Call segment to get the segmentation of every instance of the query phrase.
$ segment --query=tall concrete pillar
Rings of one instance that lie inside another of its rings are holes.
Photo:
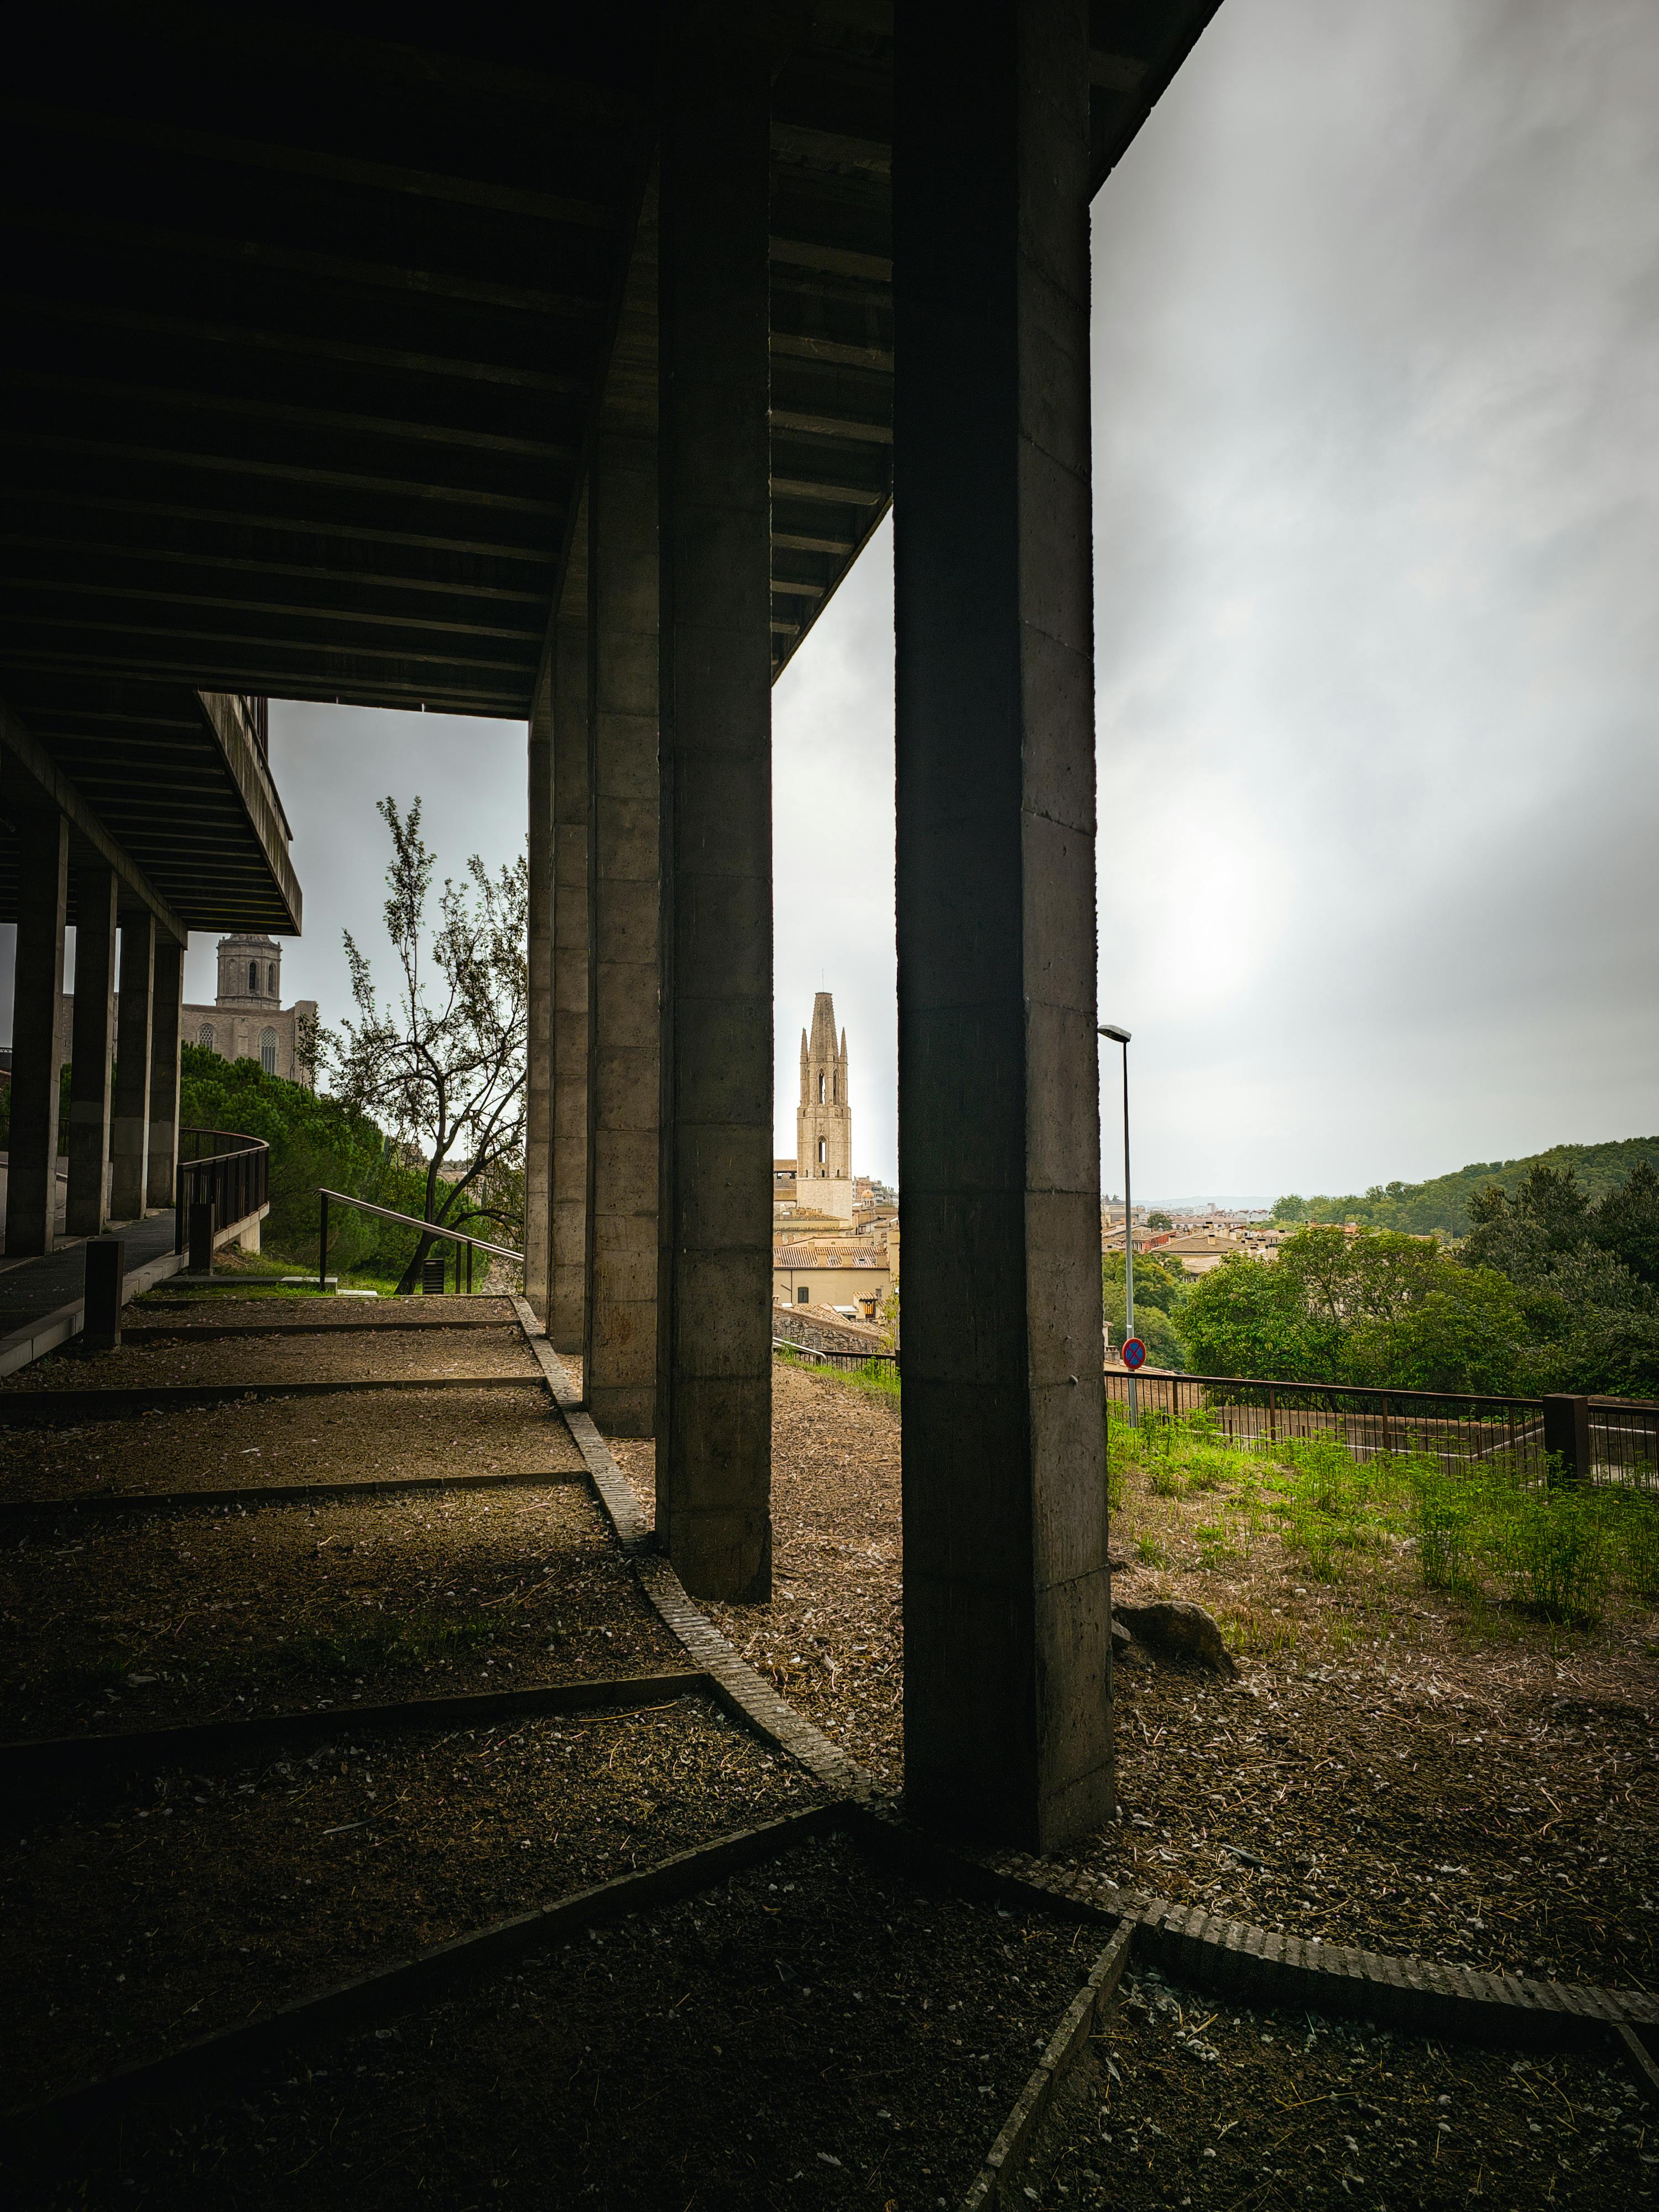
[[[771,1233],[773,1102],[768,240],[770,153],[766,11],[753,0],[701,0],[678,13],[662,139],[660,183],[661,696],[664,1055],[656,1513],[658,1539],[693,1595],[750,1602],[770,1596]]]
[[[578,516],[577,544],[553,639],[553,774],[554,878],[552,1182],[550,1212],[551,1280],[547,1329],[556,1350],[580,1353],[585,1346],[588,1176],[589,899],[588,895],[589,775],[586,518]]]
[[[906,1799],[921,1816],[1019,1847],[1050,1849],[1094,1830],[1114,1812],[1103,1386],[1100,1329],[1087,206],[1088,13],[1086,0],[1010,0],[963,39],[943,6],[902,9],[896,17],[895,145],[896,781],[901,1212],[903,1231]]]
[[[553,1107],[553,758],[550,670],[544,667],[535,691],[528,727],[527,939],[527,1005],[524,1255],[525,1298],[545,1323],[550,1288],[551,1127]]]
[[[63,818],[27,819],[18,842],[16,936],[13,1026],[13,1059],[6,1234],[7,1258],[46,1254],[56,1248],[56,1180],[59,1127],[59,1006],[64,975],[68,883],[68,830]]]
[[[106,1170],[110,1155],[118,878],[109,867],[96,864],[76,871],[76,950],[65,1230],[70,1237],[94,1237],[100,1234],[106,1221]]]
[[[145,910],[131,910],[122,917],[109,1208],[112,1218],[124,1222],[143,1216],[147,1191],[147,1160],[151,1110],[151,1068],[156,931],[154,917]]]
[[[145,1194],[149,1208],[170,1208],[174,1202],[179,1148],[181,1037],[185,946],[158,932],[155,941],[149,1070],[149,1115]]]
[[[589,483],[590,688],[588,1229],[584,1394],[601,1431],[626,1437],[653,1436],[656,1394],[659,1072],[658,660],[658,445],[651,430],[602,428],[594,442]]]

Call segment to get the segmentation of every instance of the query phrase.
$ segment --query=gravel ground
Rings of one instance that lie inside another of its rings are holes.
[[[0,1430],[0,1500],[282,1484],[495,1473],[580,1474],[584,1463],[565,1424],[538,1383],[517,1390],[374,1393],[299,1400],[246,1401],[62,1428]]]
[[[1249,1666],[1241,1684],[1224,1690],[1202,1675],[1165,1668],[1117,1670],[1120,1794],[1127,1818],[1079,1857],[1121,1881],[1272,1927],[1468,1965],[1651,1987],[1659,1965],[1659,1778],[1650,1688],[1599,1667],[1557,1668],[1536,1658],[1399,1646],[1363,1665]]]
[[[1243,1662],[1237,1686],[1176,1666],[1118,1668],[1118,1773],[1123,1818],[1079,1857],[1124,1885],[1196,1902],[1264,1925],[1460,1963],[1652,1987],[1659,1975],[1659,1645],[1622,1626],[1573,1633],[1510,1622],[1500,1635],[1409,1590],[1346,1592],[1283,1579],[1256,1591],[1260,1608],[1281,1607],[1289,1652]],[[863,1763],[891,1781],[902,1775],[898,1413],[890,1402],[833,1379],[779,1366],[774,1371],[775,1596],[768,1607],[707,1608],[745,1656]],[[1127,1601],[1180,1595],[1226,1610],[1214,1576],[1144,1569],[1115,1559],[1116,1588]],[[630,1475],[644,1485],[650,1447],[623,1446]]]
[[[11,1826],[0,1888],[0,1958],[9,1996],[0,2041],[6,2107],[21,2105],[458,1934],[812,1801],[810,1778],[697,1700],[647,1713],[508,1722],[492,1730],[343,1733],[335,1743],[252,1766],[219,1759],[206,1773],[163,1772],[118,1804],[41,1811]]]
[[[680,1905],[623,1921],[398,2024],[339,2043],[212,2105],[135,2122],[115,2148],[82,2142],[56,2171],[15,2189],[27,2204],[393,2207],[578,2204],[641,2212],[854,2207],[897,2212],[957,2203],[1092,1958],[1091,1936],[1079,1927],[925,1893],[880,1871],[843,1840],[799,1848]]]
[[[769,1606],[740,1607],[710,1604],[705,1608],[748,1661],[805,1713],[878,1776],[894,1781],[902,1771],[902,1628],[900,1602],[899,1417],[893,1400],[780,1364],[774,1368],[774,1595]]]
[[[88,1390],[196,1383],[286,1382],[344,1378],[522,1375],[527,1382],[539,1381],[539,1370],[517,1328],[399,1331],[378,1326],[370,1333],[300,1337],[289,1344],[273,1333],[192,1344],[185,1337],[165,1343],[143,1343],[96,1354],[52,1356],[0,1382],[0,1396],[26,1397],[62,1390]]]
[[[136,1727],[263,1708],[309,1705],[651,1671],[684,1662],[683,1651],[647,1603],[596,1506],[576,1485],[540,1490],[441,1493],[433,1498],[136,1519],[9,1541],[0,1557],[0,1692],[6,1735],[49,1737],[88,1727]]]
[[[239,1298],[216,1292],[173,1292],[165,1285],[125,1307],[123,1326],[169,1327],[184,1335],[192,1328],[244,1326],[263,1330],[292,1327],[313,1330],[326,1325],[359,1331],[371,1327],[397,1329],[414,1320],[424,1324],[445,1319],[472,1326],[479,1321],[516,1328],[516,1316],[508,1299],[465,1297],[363,1299],[303,1294]]]
[[[1475,2203],[1510,2212],[1550,2204],[1605,2212],[1650,2201],[1659,2183],[1653,2112],[1640,2103],[1632,2073],[1610,2057],[1524,2057],[1412,2038],[1305,2014],[1243,2012],[1170,1985],[1152,1972],[1130,1972],[1119,2004],[1063,2088],[1022,2182],[1025,2202],[1042,2207],[1095,2206],[1127,2212],[1174,2206],[1270,2211],[1275,2206],[1452,2209]]]

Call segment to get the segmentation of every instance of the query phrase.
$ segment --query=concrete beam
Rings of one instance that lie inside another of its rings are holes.
[[[163,1208],[173,1206],[179,1152],[179,1107],[185,945],[158,933],[155,946],[149,1066],[149,1123],[147,1146],[146,1198],[149,1207]]]
[[[79,791],[15,714],[0,700],[0,771],[10,805],[17,812],[63,818],[85,860],[100,861],[116,873],[125,895],[123,904],[138,902],[154,915],[161,929],[183,945],[188,934],[185,925],[107,830]]]
[[[151,1078],[156,937],[154,922],[147,914],[129,912],[122,922],[114,1109],[112,1133],[109,1212],[114,1220],[127,1221],[143,1218],[148,1186],[147,1160],[151,1112]]]
[[[527,1005],[524,1258],[525,1299],[545,1325],[550,1292],[550,1226],[553,1088],[553,766],[551,670],[544,665],[533,697],[527,736]]]
[[[98,864],[76,871],[76,951],[65,1231],[72,1237],[98,1237],[106,1219],[106,1171],[110,1152],[118,879],[109,867]]]
[[[663,130],[660,184],[660,337],[664,1104],[656,1497],[658,1540],[693,1595],[756,1602],[770,1596],[772,1012],[770,500],[768,245],[769,153],[766,10],[752,0],[702,0],[676,15]]]
[[[602,1432],[648,1437],[655,1430],[660,1039],[659,940],[659,833],[658,776],[658,488],[655,434],[605,428],[596,438],[590,475],[590,720],[588,1206],[587,1306],[583,1394]]]
[[[69,825],[61,815],[31,820],[19,842],[17,862],[17,921],[14,994],[11,1108],[5,1252],[8,1259],[49,1253],[57,1248],[56,1204],[59,1115],[58,1022],[64,961],[69,861]]]
[[[586,516],[579,514],[575,554],[552,639],[554,878],[552,1176],[550,1212],[551,1282],[547,1329],[555,1350],[580,1353],[586,1340],[588,1175],[588,1052],[590,980],[588,866],[589,767]]]
[[[1088,283],[1088,9],[1085,0],[1024,0],[988,15],[973,41],[950,39],[951,11],[926,6],[899,15],[895,145],[896,771],[901,1209],[903,1234],[906,1791],[918,1814],[982,1837],[1046,1850],[1096,1830],[1114,1811],[1103,1382],[1101,1354]]]

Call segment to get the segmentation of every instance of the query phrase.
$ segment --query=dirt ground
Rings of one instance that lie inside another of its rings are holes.
[[[171,1412],[150,1411],[124,1419],[67,1427],[0,1430],[0,1499],[71,1497],[105,1490],[112,1494],[489,1473],[580,1474],[584,1462],[568,1429],[538,1383],[517,1390],[342,1394],[313,1399],[252,1401]]]
[[[389,2028],[343,2041],[210,2106],[136,2124],[118,2147],[82,2142],[58,2172],[17,2185],[20,2203],[254,2207],[295,2204],[369,2208],[586,2205],[632,2212],[927,2209],[957,2204],[1091,1959],[1091,1937],[1078,1926],[926,1893],[880,1870],[847,1840],[833,1839],[799,1848],[680,1905],[623,1920]]]
[[[1581,1632],[1510,1622],[1500,1638],[1444,1604],[1298,1583],[1282,1573],[1269,1598],[1288,1630],[1276,1657],[1243,1657],[1239,1683],[1164,1664],[1116,1670],[1121,1822],[1078,1857],[1125,1886],[1197,1902],[1270,1927],[1474,1965],[1654,1986],[1659,1923],[1659,1647],[1620,1625]],[[708,1608],[745,1656],[873,1771],[896,1784],[902,1773],[898,1414],[890,1403],[837,1380],[780,1366],[775,1371],[775,1596],[769,1607]],[[1115,1554],[1115,1588],[1126,1601],[1186,1595],[1224,1615],[1231,1599],[1224,1577],[1200,1571],[1150,1570]],[[647,1448],[627,1448],[635,1480]]]
[[[161,1771],[137,1789],[69,1806],[11,1806],[0,1890],[0,1965],[9,1995],[0,2039],[5,2106],[20,2105],[458,1934],[812,1801],[809,1778],[698,1700],[651,1711],[507,1722],[491,1729],[363,1732],[343,1719],[337,1741],[249,1765],[219,1757],[203,1772]]]
[[[406,1378],[522,1375],[528,1382],[539,1382],[539,1371],[517,1328],[398,1330],[376,1325],[371,1332],[297,1335],[287,1342],[279,1330],[192,1344],[186,1334],[160,1343],[144,1342],[97,1354],[49,1357],[0,1382],[0,1396],[27,1397],[58,1390],[83,1390],[229,1382],[246,1383],[375,1377]]]
[[[766,1607],[707,1607],[707,1610],[750,1663],[881,1780],[896,1786],[902,1772],[902,1639],[898,1413],[892,1400],[780,1364],[774,1369],[774,1599]]]
[[[1650,2201],[1659,2184],[1654,2112],[1640,2102],[1631,2071],[1608,2057],[1527,2057],[1412,2038],[1307,2014],[1239,2010],[1132,1969],[1115,2008],[1061,2091],[1021,2185],[1025,2202],[1039,2206],[1109,2207],[1116,2212],[1187,2206],[1267,2212],[1276,2206],[1420,2208],[1446,2212],[1475,2203],[1513,2212],[1548,2205],[1607,2212]]]
[[[6,1735],[50,1736],[88,1727],[129,1728],[263,1709],[380,1701],[420,1694],[651,1671],[683,1663],[684,1654],[643,1597],[596,1506],[580,1487],[568,1484],[539,1490],[444,1493],[408,1503],[396,1498],[74,1525],[66,1534],[9,1539],[0,1554],[0,1724]]]
[[[445,1321],[468,1328],[514,1326],[516,1316],[508,1299],[461,1297],[367,1299],[297,1293],[242,1297],[226,1293],[179,1291],[167,1283],[124,1309],[123,1326],[166,1327],[183,1335],[196,1328],[246,1326],[258,1328],[341,1327],[356,1334],[371,1327],[395,1329]]]

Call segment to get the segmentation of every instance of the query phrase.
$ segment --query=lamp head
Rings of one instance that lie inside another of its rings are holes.
[[[1121,1028],[1113,1025],[1105,1025],[1098,1028],[1097,1034],[1126,1046],[1131,1042],[1131,1033]]]

